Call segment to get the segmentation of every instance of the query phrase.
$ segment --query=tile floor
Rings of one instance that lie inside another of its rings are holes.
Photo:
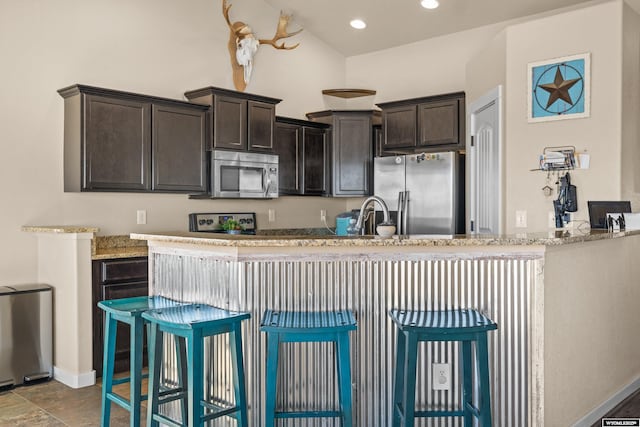
[[[56,381],[48,382],[25,387],[18,387],[10,391],[0,392],[0,427],[77,427],[100,426],[101,398],[101,388],[99,383],[93,386],[80,389],[73,389]],[[640,389],[607,414],[607,417],[640,417]],[[129,425],[129,413],[113,403],[112,410],[111,425],[115,427]],[[127,384],[116,386],[116,391],[124,396],[128,396]],[[143,407],[142,420],[142,426],[146,417]],[[592,427],[600,427],[602,423],[598,422]],[[146,387],[146,379],[142,386]]]
[[[51,427],[76,426],[81,427],[100,426],[101,400],[101,388],[100,384],[79,389],[74,389],[56,381],[49,382],[22,387],[17,387],[12,390],[0,393],[0,427]],[[112,403],[111,426],[129,426],[129,412]],[[118,393],[126,397],[128,393],[127,384],[123,384],[114,388]],[[142,417],[143,425],[146,418],[143,409]],[[146,380],[143,385],[146,389]]]

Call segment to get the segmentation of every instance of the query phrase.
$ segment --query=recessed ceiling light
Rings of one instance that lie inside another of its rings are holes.
[[[422,0],[421,3],[422,7],[423,7],[427,9],[434,9],[438,7],[439,6],[439,2],[436,0]]]
[[[366,28],[366,24],[363,20],[359,19],[355,19],[351,21],[350,20],[350,24],[353,28],[358,29],[362,29]]]

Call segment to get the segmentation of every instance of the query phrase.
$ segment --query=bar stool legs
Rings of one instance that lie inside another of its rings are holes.
[[[103,373],[102,396],[101,423],[101,427],[107,427],[110,425],[111,403],[107,397],[109,393],[111,393],[113,386],[113,378],[111,373],[113,372],[115,363],[115,347],[116,339],[117,321],[107,312],[105,323],[105,329],[104,333],[105,339],[103,357]]]
[[[268,310],[264,314],[261,324],[261,330],[267,334],[267,352],[265,398],[265,427],[274,427],[276,419],[291,418],[305,418],[338,417],[342,420],[342,427],[352,427],[353,421],[353,413],[352,404],[349,332],[356,329],[356,322],[352,313],[347,311],[329,312],[283,312]],[[334,343],[340,407],[339,411],[332,410],[310,411],[276,411],[277,379],[278,364],[280,353],[280,344],[286,342],[290,343],[317,342],[325,342]]]
[[[146,308],[148,303],[146,297],[118,300],[113,300],[100,303],[100,307],[105,311],[105,329],[104,333],[105,339],[103,357],[103,374],[102,395],[101,426],[106,427],[110,426],[111,403],[115,402],[130,412],[130,427],[136,427],[140,426],[140,417],[141,403],[147,396],[142,394],[141,389],[142,384],[143,346],[143,336],[144,322],[140,315],[142,309],[137,307],[126,311],[120,307],[120,303],[131,303],[135,306],[140,305]],[[117,327],[118,321],[130,324],[130,369],[128,378],[114,380],[115,359]],[[130,384],[129,401],[113,392],[113,386],[127,382]]]
[[[488,354],[487,333],[480,334],[476,343],[477,364],[480,372],[479,377],[480,386],[479,407],[480,414],[479,419],[479,426],[488,427],[492,425],[490,401],[489,369]]]
[[[351,384],[350,349],[349,337],[347,333],[339,333],[336,345],[336,356],[338,372],[339,388],[339,394],[342,416],[342,426],[351,427],[353,424],[353,418]]]
[[[472,355],[471,342],[462,342],[463,392],[464,427],[473,427],[473,415],[470,408],[473,406],[472,373]]]
[[[280,338],[279,333],[272,333],[267,335],[267,353],[266,376],[266,385],[265,391],[266,395],[265,408],[265,427],[275,427],[275,422],[277,383],[277,372],[279,356]]]
[[[248,423],[246,400],[245,378],[242,359],[241,321],[250,317],[248,313],[231,312],[202,304],[195,304],[163,310],[149,310],[142,315],[151,324],[150,383],[151,393],[147,418],[149,426],[157,426],[159,422],[174,426],[204,426],[208,421],[226,416],[236,419],[238,427],[247,427]],[[232,362],[235,401],[233,406],[227,405],[221,406],[205,399],[204,386],[204,338],[229,333],[229,340]],[[162,338],[165,333],[173,335],[176,340],[184,341],[186,348],[186,363],[178,362],[184,369],[182,377],[186,376],[186,386],[187,414],[180,422],[160,413],[160,405],[179,398],[161,393],[159,381],[163,357],[163,342]]]
[[[392,422],[393,427],[413,427],[417,417],[445,417],[456,416],[463,417],[465,427],[473,427],[474,417],[478,419],[478,427],[491,427],[490,381],[489,372],[487,335],[488,331],[497,329],[497,325],[487,317],[474,310],[428,311],[415,311],[393,310],[390,314],[397,327],[397,354],[394,384],[393,413]],[[461,347],[461,362],[463,374],[463,401],[460,409],[419,411],[415,409],[416,374],[416,363],[418,355],[417,343],[427,341],[459,342]],[[475,359],[478,377],[478,407],[473,406],[472,342],[476,344]]]
[[[238,425],[247,425],[248,421],[246,394],[245,376],[243,364],[238,361],[242,361],[243,354],[240,323],[234,325],[233,331],[230,334],[230,343],[233,377],[235,387],[234,390],[236,404],[240,407],[238,415]]]

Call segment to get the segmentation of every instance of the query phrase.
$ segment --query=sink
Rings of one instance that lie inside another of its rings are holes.
[[[398,235],[392,236],[396,239],[402,239],[417,240],[424,239],[422,240],[439,239],[453,239],[453,235],[447,234],[410,234],[412,235],[396,236]]]

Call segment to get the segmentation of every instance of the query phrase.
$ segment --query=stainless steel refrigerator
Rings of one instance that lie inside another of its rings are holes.
[[[464,156],[456,152],[444,152],[440,153],[426,153],[385,157],[375,157],[374,162],[374,194],[385,201],[397,226],[397,234],[445,234],[449,235],[464,233]],[[380,208],[376,206],[376,224],[381,216]]]

